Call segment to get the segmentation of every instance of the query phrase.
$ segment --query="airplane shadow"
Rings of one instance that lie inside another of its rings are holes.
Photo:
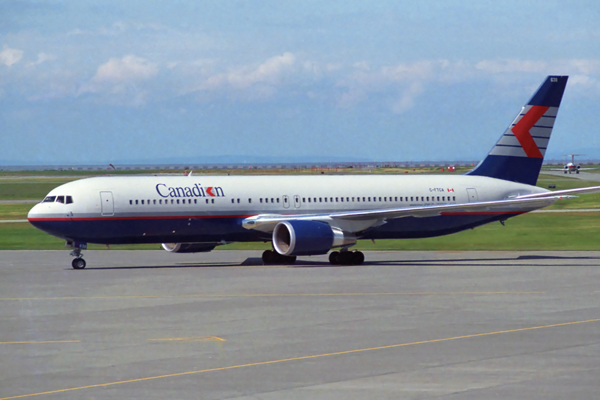
[[[455,266],[459,265],[470,266],[496,266],[500,267],[505,266],[557,266],[557,264],[551,263],[518,263],[519,260],[525,261],[530,260],[562,260],[566,261],[571,260],[600,260],[600,257],[580,256],[523,255],[515,258],[511,257],[493,258],[463,258],[400,260],[368,261],[359,266],[333,265],[326,261],[316,261],[298,260],[295,264],[289,265],[267,265],[271,267],[306,268],[343,268],[373,266],[391,266],[395,265],[400,266],[412,265],[417,266]],[[266,266],[260,257],[248,258],[240,263],[231,262],[215,263],[178,263],[171,265],[162,265],[148,266],[150,265],[130,266],[89,267],[84,270],[125,270],[148,269],[178,269],[211,268],[252,267],[262,267]],[[599,264],[577,264],[577,266],[596,266]]]

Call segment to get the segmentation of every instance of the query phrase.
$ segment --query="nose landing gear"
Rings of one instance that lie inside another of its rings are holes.
[[[67,241],[65,245],[67,247],[71,247],[74,249],[70,253],[71,256],[75,257],[71,264],[73,269],[84,269],[86,266],[86,261],[82,257],[81,249],[87,249],[87,243],[83,243]]]

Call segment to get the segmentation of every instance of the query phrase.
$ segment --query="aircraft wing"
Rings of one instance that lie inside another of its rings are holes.
[[[563,198],[567,198],[574,194],[585,194],[600,193],[600,186],[594,186],[590,187],[586,187],[570,189],[553,191],[549,191],[540,193],[518,196],[517,199],[523,199],[542,198],[549,197],[553,198],[555,197],[559,199]]]
[[[474,213],[497,213],[518,214],[527,212],[553,204],[557,200],[567,197],[560,195],[550,195],[556,192],[548,192],[549,195],[531,198],[518,198],[494,201],[410,207],[369,210],[359,210],[343,212],[334,212],[329,214],[295,215],[266,214],[253,216],[243,220],[242,225],[247,229],[254,229],[264,232],[271,232],[279,222],[295,220],[308,220],[325,222],[334,227],[338,227],[349,232],[359,232],[369,228],[382,225],[387,220],[406,217],[431,217],[445,214]]]

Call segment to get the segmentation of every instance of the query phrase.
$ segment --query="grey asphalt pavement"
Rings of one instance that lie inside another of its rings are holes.
[[[364,266],[329,266],[325,256],[301,259],[295,266],[262,266],[259,251],[216,251],[205,254],[171,254],[161,251],[109,251],[86,251],[87,269],[71,270],[68,251],[0,251],[0,399],[23,398],[48,399],[344,399],[593,399],[600,391],[600,252],[367,252]]]

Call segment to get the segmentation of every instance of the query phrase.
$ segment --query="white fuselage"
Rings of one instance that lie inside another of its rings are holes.
[[[250,232],[241,226],[241,220],[256,215],[311,215],[345,211],[389,209],[500,200],[527,194],[545,192],[546,190],[533,186],[480,176],[409,175],[242,176],[164,176],[133,176],[88,178],[61,185],[49,193],[45,201],[34,206],[28,216],[32,224],[52,234],[66,239],[102,243],[127,243],[211,241],[265,240],[265,235],[259,232]],[[497,216],[484,218],[479,214],[479,219],[469,219],[466,227],[501,219]],[[356,231],[364,230],[371,222],[367,219],[362,224],[357,222],[341,228]],[[426,231],[422,236],[435,236],[437,231],[431,224],[436,219],[427,218]],[[457,219],[438,233],[461,230],[461,222]],[[405,237],[401,232],[395,232],[392,224],[385,228],[394,232],[388,237]],[[406,237],[419,237],[418,228],[412,227]],[[72,201],[68,205],[65,200],[68,195]],[[379,233],[377,237],[386,237],[385,233]]]

